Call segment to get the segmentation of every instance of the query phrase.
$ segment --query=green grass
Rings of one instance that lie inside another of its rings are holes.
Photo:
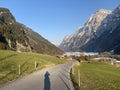
[[[74,75],[70,75],[72,76],[72,79],[74,83],[76,90],[120,90],[120,68],[116,68],[116,67],[104,62],[94,62],[86,63],[88,62],[83,62],[78,66],[79,65],[75,65],[74,70],[75,68],[75,71]],[[78,76],[77,78],[78,74],[78,70],[80,70],[80,89],[78,86]]]
[[[59,59],[57,58],[52,56],[39,54],[33,53],[22,53],[24,52],[20,53],[11,51],[0,50],[0,85],[12,80],[22,76],[26,75],[35,71],[35,60],[37,63],[37,70],[38,70],[48,67],[59,64],[67,62],[65,61],[67,60]],[[21,66],[21,75],[19,75],[19,63]]]

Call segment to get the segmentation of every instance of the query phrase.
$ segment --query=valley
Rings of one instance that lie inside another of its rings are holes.
[[[120,90],[120,8],[119,1],[117,0],[110,1],[104,0],[91,1],[87,0],[82,1],[78,0],[74,1],[64,0],[45,0],[31,1],[24,0],[16,1],[12,2],[7,0],[0,0],[0,90]]]

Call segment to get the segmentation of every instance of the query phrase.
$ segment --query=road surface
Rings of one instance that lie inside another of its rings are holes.
[[[70,69],[76,61],[70,61],[64,64],[59,65],[46,69],[36,72],[33,73],[29,75],[24,77],[11,82],[12,83],[9,83],[1,87],[0,90],[74,90],[73,84],[72,84],[69,73],[70,71]]]

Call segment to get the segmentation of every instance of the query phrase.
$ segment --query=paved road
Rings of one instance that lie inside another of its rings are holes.
[[[7,84],[4,86],[0,88],[0,90],[74,90],[73,84],[72,84],[69,73],[70,69],[72,66],[76,61],[70,61],[65,64],[63,64],[52,67],[51,68],[36,72],[24,77],[12,82]]]

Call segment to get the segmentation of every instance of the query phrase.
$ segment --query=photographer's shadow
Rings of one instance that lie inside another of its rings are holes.
[[[44,90],[51,90],[50,80],[49,75],[50,77],[50,74],[47,70],[44,76]]]

